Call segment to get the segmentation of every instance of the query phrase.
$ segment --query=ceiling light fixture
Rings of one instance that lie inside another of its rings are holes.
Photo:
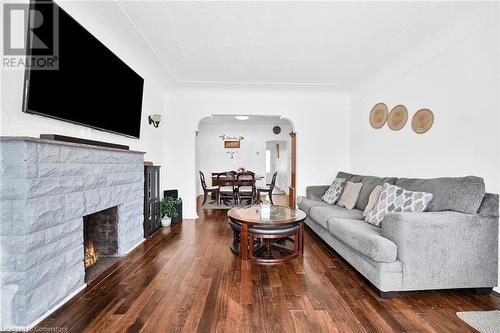
[[[234,117],[238,120],[248,120],[249,118],[249,116],[236,116]]]

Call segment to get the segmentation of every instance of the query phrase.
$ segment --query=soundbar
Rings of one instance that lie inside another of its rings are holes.
[[[40,134],[40,139],[45,139],[57,141],[69,142],[73,143],[91,145],[105,147],[109,148],[113,148],[125,150],[129,150],[129,146],[105,142],[91,140],[79,138],[60,135],[54,134]]]

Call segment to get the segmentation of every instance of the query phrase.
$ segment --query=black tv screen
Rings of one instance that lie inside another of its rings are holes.
[[[35,58],[38,51],[35,43],[37,38],[52,41],[50,34],[55,32],[54,43],[57,47],[55,62],[57,69],[45,69],[27,68],[25,78],[25,86],[23,106],[24,112],[46,116],[136,138],[140,137],[141,113],[144,79],[133,70],[55,3],[33,2],[30,6],[43,15],[30,15],[30,26],[39,27],[33,30],[35,37],[28,36],[27,57]],[[54,20],[58,21],[54,30]]]

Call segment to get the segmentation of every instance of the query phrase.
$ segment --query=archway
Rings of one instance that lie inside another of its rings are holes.
[[[200,214],[204,193],[198,171],[202,171],[205,179],[206,186],[211,187],[217,173],[231,170],[236,171],[241,168],[254,172],[256,176],[256,185],[268,185],[274,172],[278,171],[273,199],[277,196],[284,195],[284,197],[279,197],[279,204],[295,206],[296,202],[296,142],[297,138],[292,121],[280,116],[258,115],[219,115],[215,114],[199,120],[196,132],[196,147],[195,151],[197,212]],[[209,209],[225,209],[206,203],[202,208]],[[209,192],[209,199],[215,199],[215,195]],[[270,159],[276,163],[269,164]]]

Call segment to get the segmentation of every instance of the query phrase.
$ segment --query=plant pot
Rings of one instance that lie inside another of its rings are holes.
[[[169,217],[165,217],[161,218],[161,225],[164,226],[169,226],[171,223],[171,218]]]

